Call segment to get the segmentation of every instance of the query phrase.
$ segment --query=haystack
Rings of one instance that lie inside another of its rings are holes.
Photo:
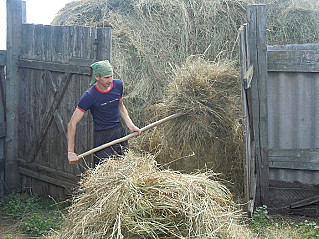
[[[155,153],[160,150],[157,160],[176,169],[188,171],[205,168],[211,168],[216,172],[222,173],[225,178],[236,184],[234,188],[240,188],[242,184],[241,135],[241,129],[237,119],[241,118],[237,111],[241,109],[239,85],[236,90],[231,86],[231,92],[226,92],[223,84],[215,83],[211,86],[212,81],[199,81],[197,86],[195,81],[184,89],[198,94],[195,98],[195,103],[181,93],[178,96],[167,94],[166,86],[170,84],[172,91],[178,83],[176,71],[186,60],[191,55],[201,55],[206,62],[215,61],[221,64],[226,61],[233,62],[238,62],[238,28],[246,22],[246,6],[255,3],[267,5],[267,41],[269,45],[282,44],[319,42],[319,4],[317,0],[174,0],[80,0],[68,4],[61,10],[53,21],[54,25],[112,26],[112,62],[117,77],[123,79],[125,88],[124,97],[125,103],[134,122],[139,126],[145,126],[153,120],[149,115],[147,110],[155,105],[164,104],[163,111],[168,114],[180,110],[188,111],[188,115],[181,119],[184,123],[169,124],[165,130],[151,131],[152,135],[144,138],[143,145],[136,146]],[[175,102],[179,105],[170,107],[169,101]],[[182,80],[183,87],[187,80]],[[181,84],[179,91],[183,89]]]
[[[115,71],[125,84],[125,96],[127,100],[127,108],[131,110],[133,121],[140,125],[146,125],[148,117],[144,114],[145,107],[162,101],[162,88],[172,80],[170,76],[175,65],[180,65],[191,55],[203,54],[204,59],[216,61],[223,60],[238,61],[238,28],[246,22],[246,6],[255,3],[267,5],[267,28],[268,44],[274,45],[279,44],[306,43],[319,42],[319,9],[318,0],[192,0],[83,0],[70,3],[60,11],[52,23],[58,25],[112,26],[112,54]]]
[[[236,238],[250,238],[250,231],[240,224],[240,216],[227,188],[218,181],[213,173],[209,171],[199,174],[183,174],[167,170],[160,170],[153,157],[149,155],[137,156],[130,152],[119,160],[109,160],[103,163],[96,168],[88,172],[81,182],[80,187],[63,225],[63,229],[59,232],[54,233],[48,238],[84,238],[88,239],[107,238]]]
[[[257,0],[257,2],[265,3],[267,7],[267,44],[270,45],[301,44],[306,43],[315,43],[319,42],[319,2],[316,0],[275,0],[269,1],[261,0]]]
[[[238,196],[242,194],[243,183],[242,150],[242,141],[241,139],[242,129],[238,119],[241,117],[240,99],[240,80],[238,71],[231,63],[224,63],[208,62],[197,56],[188,58],[181,67],[175,69],[174,74],[174,78],[170,84],[165,88],[165,96],[163,102],[149,107],[150,111],[159,118],[178,112],[182,112],[185,114],[178,118],[168,122],[159,127],[154,131],[144,135],[142,142],[138,145],[146,151],[155,153],[159,151],[157,158],[158,162],[167,165],[173,169],[185,172],[192,172],[194,168],[206,170],[208,168],[218,173],[222,173],[221,177],[236,184],[230,185],[233,192]]]
[[[53,21],[53,25],[59,25],[112,26],[112,62],[114,66],[116,77],[120,77],[125,83],[125,100],[134,122],[138,125],[145,125],[149,122],[148,117],[145,113],[145,108],[149,106],[162,101],[163,95],[163,89],[171,80],[172,69],[177,65],[182,64],[189,55],[203,54],[206,59],[212,60],[237,58],[237,31],[240,25],[245,22],[246,14],[246,0],[219,0],[215,1],[205,0],[188,1],[180,0],[114,0],[110,1],[104,0],[83,0],[71,3],[61,10]]]

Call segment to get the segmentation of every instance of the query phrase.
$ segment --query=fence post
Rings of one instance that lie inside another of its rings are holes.
[[[5,157],[5,152],[4,154],[5,148],[5,139],[6,133],[5,114],[5,94],[4,86],[5,82],[4,78],[5,74],[4,70],[6,54],[6,51],[2,50],[0,50],[0,198],[4,193],[5,186],[4,177]]]
[[[247,7],[248,34],[250,54],[250,61],[253,66],[253,78],[251,84],[252,101],[254,124],[254,133],[256,156],[257,191],[256,192],[256,205],[267,205],[269,201],[269,174],[268,151],[268,115],[267,92],[267,54],[266,31],[266,5],[252,5]]]
[[[111,63],[111,51],[112,53],[111,44],[111,39],[112,29],[111,27],[108,27],[104,28],[97,28],[97,42],[98,46],[97,47],[96,60],[109,60]]]
[[[17,65],[20,47],[22,20],[26,18],[23,15],[22,0],[7,0],[7,40],[6,77],[6,125],[7,129],[6,142],[6,150],[5,181],[9,189],[20,188],[21,184],[16,160],[18,157],[18,112],[19,90],[19,80],[18,65]]]

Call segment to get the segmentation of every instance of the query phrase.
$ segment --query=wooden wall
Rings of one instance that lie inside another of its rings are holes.
[[[319,191],[319,163],[318,159],[319,137],[318,105],[319,101],[319,66],[318,62],[319,50],[319,44],[295,44],[280,46],[266,46],[266,5],[254,5],[247,8],[247,22],[239,30],[240,62],[241,66],[244,138],[245,149],[244,153],[245,175],[245,190],[248,212],[252,213],[256,206],[267,205],[273,208],[287,208],[301,206],[319,201],[318,195]]]
[[[91,70],[89,65],[98,60],[111,60],[111,28],[96,28],[73,26],[57,26],[26,24],[20,22],[20,26],[15,28],[13,24],[8,24],[9,37],[15,36],[15,40],[11,39],[7,65],[10,72],[7,79],[7,114],[13,119],[8,128],[9,142],[6,164],[16,165],[16,167],[7,167],[7,174],[15,175],[15,180],[12,176],[5,179],[10,186],[19,186],[23,189],[43,195],[50,195],[54,197],[64,197],[69,194],[71,189],[76,186],[80,175],[87,167],[92,165],[92,156],[76,165],[69,165],[67,158],[67,144],[66,137],[67,125],[81,96],[89,86]],[[75,150],[78,154],[93,148],[93,125],[90,115],[86,114],[78,126],[75,142],[76,146]],[[17,11],[21,13],[21,0],[9,0],[9,14],[13,15]],[[18,180],[19,176],[23,176]]]
[[[310,44],[296,44],[277,46],[268,46],[267,50],[268,60],[268,125],[269,145],[268,149],[270,192],[271,197],[270,204],[278,206],[284,206],[311,198],[319,195],[319,110],[318,106],[319,102],[319,43],[314,43]]]

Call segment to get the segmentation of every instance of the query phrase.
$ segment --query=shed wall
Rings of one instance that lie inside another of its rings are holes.
[[[319,67],[318,62],[319,48],[319,44],[300,44],[298,45],[274,46],[268,46],[268,75],[267,79],[268,105],[268,150],[269,170],[270,192],[271,204],[275,206],[286,206],[297,201],[303,200],[318,195],[319,191],[319,95]]]

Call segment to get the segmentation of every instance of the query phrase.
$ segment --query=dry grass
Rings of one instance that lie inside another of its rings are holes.
[[[182,65],[188,56],[200,54],[206,59],[210,60],[229,59],[237,58],[237,30],[240,25],[245,22],[245,1],[235,0],[219,0],[215,1],[205,0],[193,1],[173,0],[153,0],[109,1],[103,0],[99,1],[83,0],[69,5],[58,14],[53,23],[60,25],[72,25],[105,26],[111,24],[113,29],[112,34],[113,52],[112,50],[113,63],[116,74],[125,82],[125,96],[133,121],[140,125],[148,123],[144,108],[162,101],[163,97],[162,90],[171,80],[172,71],[176,65]],[[100,10],[95,10],[98,4]]]
[[[83,0],[70,3],[61,10],[52,23],[56,25],[112,26],[112,57],[116,75],[124,81],[125,87],[124,97],[126,105],[134,122],[142,128],[154,119],[148,115],[148,109],[162,104],[164,113],[180,111],[187,111],[187,115],[169,124],[164,130],[159,129],[146,134],[137,144],[136,148],[142,148],[158,155],[157,160],[175,169],[190,171],[196,169],[209,168],[223,175],[227,179],[236,184],[230,189],[240,196],[243,174],[242,170],[241,129],[236,119],[241,117],[238,111],[241,107],[239,85],[227,92],[223,85],[233,84],[234,80],[222,83],[218,81],[211,85],[212,80],[192,80],[189,84],[183,77],[184,72],[176,73],[176,69],[189,68],[190,73],[193,67],[186,62],[190,55],[201,55],[202,73],[195,73],[200,77],[206,73],[204,69],[212,60],[222,65],[226,62],[238,62],[237,33],[239,26],[246,22],[246,7],[252,3],[267,4],[267,36],[269,45],[282,44],[319,42],[319,5],[318,0],[188,0]],[[237,69],[233,67],[228,70],[229,75],[237,76]],[[171,86],[170,91],[177,91],[167,94],[166,88],[167,84]],[[167,105],[172,108],[166,110]]]
[[[242,196],[243,181],[241,127],[238,121],[240,117],[240,99],[239,94],[240,88],[239,84],[240,80],[238,74],[233,65],[226,63],[222,63],[208,62],[198,57],[191,57],[179,68],[175,69],[174,78],[170,84],[166,87],[164,101],[149,108],[153,115],[160,118],[178,112],[182,112],[185,114],[178,118],[166,123],[144,136],[138,146],[147,151],[157,153],[157,160],[162,164],[166,164],[173,169],[185,172],[191,172],[194,168],[206,170],[208,168],[218,173],[222,173],[221,177],[235,184],[229,185],[232,192],[238,196]]]
[[[314,43],[319,42],[319,2],[316,0],[274,0],[270,1],[266,0],[255,0],[255,2],[260,3],[266,4],[267,8],[267,31],[268,45],[300,44],[305,43]]]
[[[167,170],[160,170],[153,157],[149,155],[138,156],[130,152],[119,160],[109,160],[88,172],[81,182],[79,189],[70,208],[62,230],[52,234],[49,238],[163,238],[243,238],[237,235],[244,235],[249,238],[250,231],[239,223],[240,215],[228,189],[220,183],[212,172],[208,171],[204,173],[192,174],[184,174]]]
[[[319,41],[319,32],[318,1],[314,0],[307,1],[303,0],[195,0],[188,1],[180,0],[83,0],[70,3],[61,10],[54,20],[52,24],[61,25],[112,26],[113,62],[116,74],[125,82],[125,96],[127,100],[127,105],[133,119],[138,125],[146,125],[148,119],[145,113],[145,108],[163,100],[162,89],[172,80],[171,75],[175,67],[182,65],[190,55],[202,55],[207,61],[218,61],[223,60],[238,61],[237,33],[239,26],[246,22],[246,6],[253,3],[263,3],[267,5],[267,24],[268,44],[309,43]]]

